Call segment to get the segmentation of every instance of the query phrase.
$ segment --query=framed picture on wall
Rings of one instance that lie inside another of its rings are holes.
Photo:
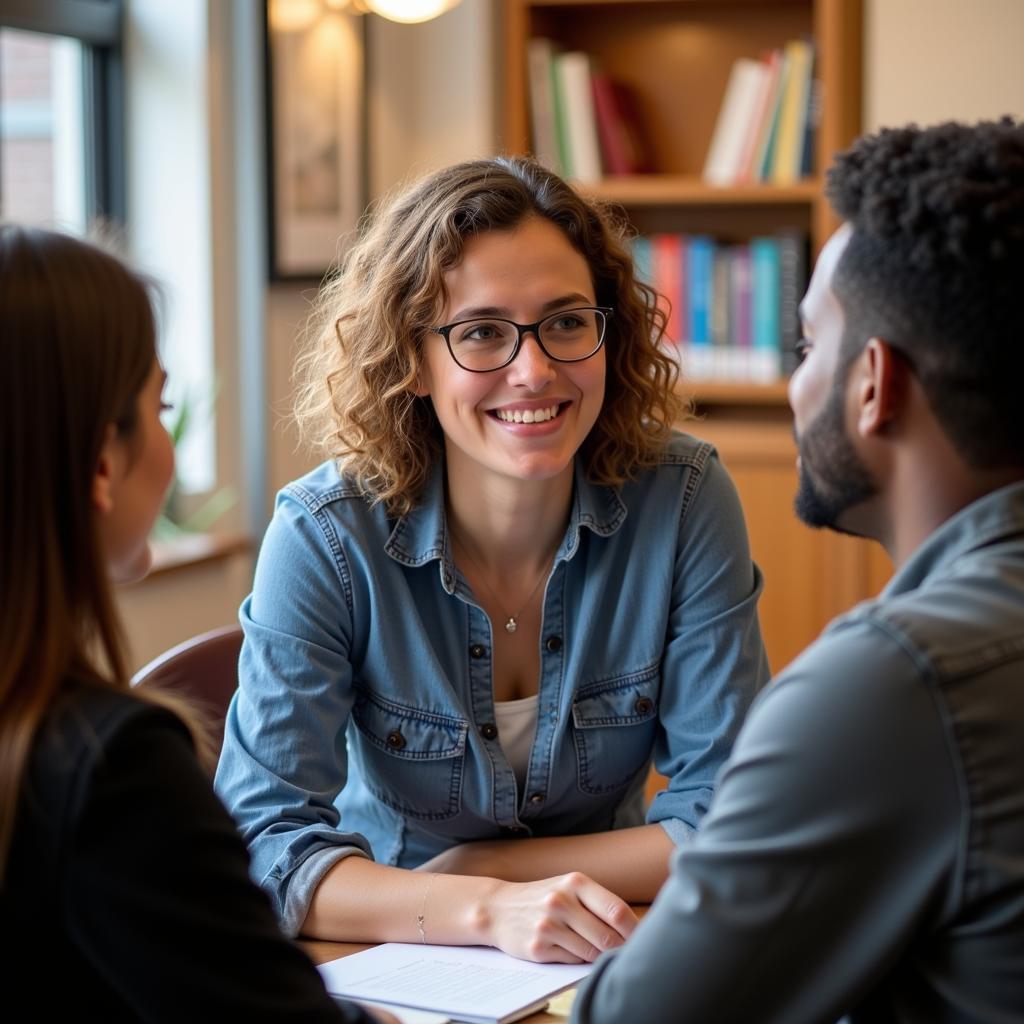
[[[289,3],[269,0],[266,7],[268,190],[270,202],[270,271],[272,278],[319,278],[338,259],[357,224],[366,203],[366,129],[364,16],[315,3],[315,16],[298,21],[288,17]]]

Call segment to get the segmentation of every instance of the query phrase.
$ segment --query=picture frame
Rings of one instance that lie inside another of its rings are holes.
[[[272,15],[273,0],[264,5],[265,25],[269,254],[271,279],[320,279],[338,261],[357,226],[366,204],[366,121],[365,18],[351,10],[324,9],[312,23],[300,28],[277,26]]]

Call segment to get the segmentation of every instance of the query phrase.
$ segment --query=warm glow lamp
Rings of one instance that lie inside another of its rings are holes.
[[[456,6],[461,0],[270,0],[270,24],[276,32],[296,32],[308,30],[326,10],[339,11],[350,7],[358,13],[373,12],[389,20],[404,23],[416,23],[432,19]]]
[[[405,23],[415,23],[429,20],[438,16],[457,5],[461,0],[362,0],[363,4],[374,13],[393,21]]]

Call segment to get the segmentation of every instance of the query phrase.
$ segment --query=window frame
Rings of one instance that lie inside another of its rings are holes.
[[[0,29],[13,29],[78,39],[86,48],[84,56],[85,80],[83,84],[86,114],[84,133],[86,141],[86,213],[90,221],[98,219],[124,224],[126,213],[125,131],[123,50],[124,0],[0,0]]]

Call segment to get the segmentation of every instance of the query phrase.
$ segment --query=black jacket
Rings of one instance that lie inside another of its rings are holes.
[[[25,778],[7,874],[0,896],[0,919],[5,997],[13,1001],[20,990],[42,1019],[93,1019],[107,1021],[230,1021],[368,1022],[370,1018],[357,1007],[335,1005],[303,952],[281,935],[265,895],[249,879],[247,854],[235,827],[197,763],[187,730],[174,715],[126,693],[75,686],[39,732]]]

